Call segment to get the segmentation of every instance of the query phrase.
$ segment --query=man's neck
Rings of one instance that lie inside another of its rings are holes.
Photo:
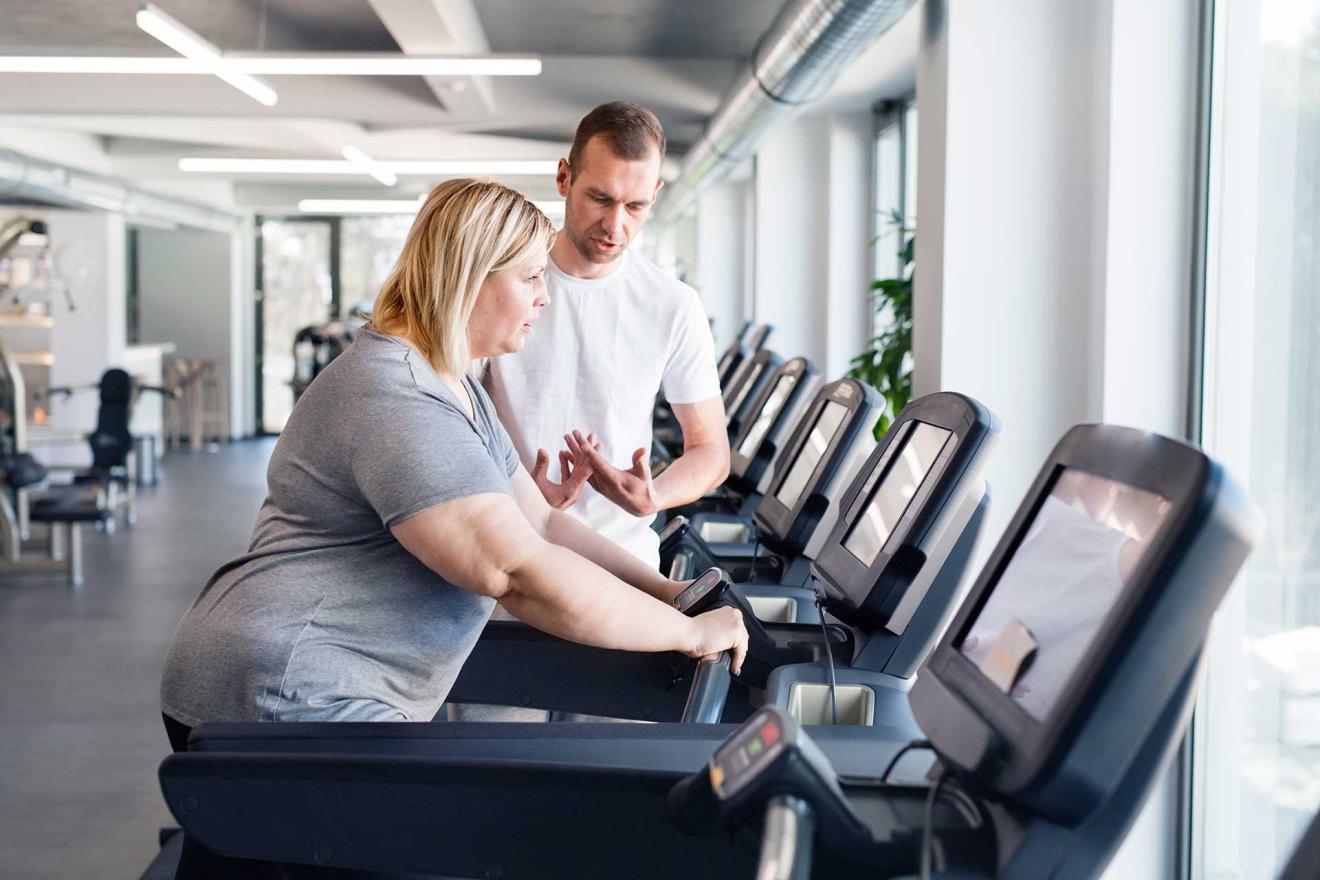
[[[614,260],[608,263],[593,263],[581,255],[566,234],[560,233],[551,249],[550,254],[555,266],[566,275],[585,280],[597,280],[607,277],[617,271],[624,258],[623,252]]]

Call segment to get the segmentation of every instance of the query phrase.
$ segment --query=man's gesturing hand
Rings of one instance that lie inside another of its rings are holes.
[[[592,475],[592,467],[588,460],[577,460],[566,451],[560,451],[561,475],[563,482],[557,483],[547,477],[549,454],[545,449],[538,449],[536,460],[531,475],[546,500],[554,509],[563,510],[573,505],[579,497],[582,487]]]
[[[648,450],[641,448],[634,451],[631,468],[625,470],[614,467],[600,451],[599,444],[579,431],[575,431],[565,437],[574,461],[580,466],[583,461],[589,464],[592,472],[589,477],[589,483],[597,491],[631,514],[638,516],[649,515],[659,510],[659,500],[655,491],[648,461]]]

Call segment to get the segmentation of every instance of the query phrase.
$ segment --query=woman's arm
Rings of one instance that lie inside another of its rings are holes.
[[[632,554],[567,513],[551,507],[534,481],[521,464],[510,479],[517,502],[527,519],[544,539],[588,559],[617,578],[667,603],[680,593],[687,584],[669,579],[640,561]]]
[[[487,493],[456,499],[431,507],[391,528],[392,533],[409,552],[450,583],[475,593],[498,599],[510,612],[528,624],[565,639],[604,648],[647,652],[678,651],[698,657],[730,649],[734,654],[731,668],[737,672],[745,655],[748,637],[739,611],[724,607],[690,619],[667,604],[628,586],[591,561],[542,537],[509,495]]]

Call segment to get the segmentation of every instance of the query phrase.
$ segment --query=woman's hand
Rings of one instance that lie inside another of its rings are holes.
[[[743,619],[742,612],[733,607],[722,606],[697,616],[691,621],[695,624],[696,640],[686,653],[694,657],[707,657],[728,650],[732,652],[730,670],[735,676],[739,673],[747,653],[749,637]]]

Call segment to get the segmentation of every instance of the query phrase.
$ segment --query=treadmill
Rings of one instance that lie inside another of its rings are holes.
[[[783,361],[779,355],[768,349],[762,349],[746,360],[731,380],[724,398],[727,429],[731,440],[738,435],[752,405]]]
[[[754,325],[749,321],[744,323],[738,334],[730,345],[722,354],[717,364],[718,379],[727,414],[731,385],[738,370],[763,347],[772,329],[771,325]],[[681,428],[669,403],[660,395],[657,399],[653,414],[654,431],[653,450],[653,464],[661,465],[660,470],[681,453],[682,439]]]
[[[712,682],[720,673],[683,656],[610,651],[561,640],[518,621],[490,621],[448,694],[447,702],[522,706],[648,721],[743,721],[762,702],[789,708],[813,723],[845,723],[871,729],[856,735],[891,737],[896,729],[919,735],[905,698],[912,678],[946,626],[966,587],[966,572],[990,500],[981,474],[1000,433],[998,422],[985,406],[963,395],[943,391],[908,403],[842,497],[840,517],[811,567],[810,586],[724,583],[727,601],[744,611],[750,646],[738,681]],[[822,627],[817,599],[822,598],[830,623]],[[718,568],[705,571],[697,583],[702,584],[717,572]],[[696,715],[695,701],[708,701],[707,709]]]
[[[740,426],[736,434],[730,422],[730,471],[727,480],[702,499],[669,511],[669,520],[661,531],[662,539],[697,512],[714,511],[751,515],[768,485],[773,462],[804,408],[811,400],[820,381],[819,375],[809,360],[799,357],[782,363],[770,370],[761,390],[750,392],[739,420]]]
[[[871,386],[847,377],[822,386],[779,457],[768,489],[750,517],[734,514],[700,513],[666,533],[660,545],[661,569],[677,580],[687,579],[714,565],[725,569],[738,581],[754,580],[759,576],[778,583],[804,584],[810,573],[810,562],[838,515],[838,498],[874,445],[872,428],[885,402]]]
[[[753,876],[780,877],[933,876],[947,878],[1093,878],[1103,871],[1177,747],[1191,712],[1211,618],[1262,529],[1258,513],[1216,463],[1192,446],[1135,429],[1090,424],[1070,430],[1052,452],[910,695],[927,740],[888,750],[867,746],[883,764],[860,768],[833,726],[807,728],[778,707],[763,707],[742,726],[339,723],[202,725],[192,733],[189,751],[166,758],[159,771],[165,801],[192,842],[228,859],[236,877],[259,861],[303,867],[299,876],[343,878],[342,869],[506,878]],[[892,780],[892,762],[907,749],[930,748],[936,760],[926,778]]]

